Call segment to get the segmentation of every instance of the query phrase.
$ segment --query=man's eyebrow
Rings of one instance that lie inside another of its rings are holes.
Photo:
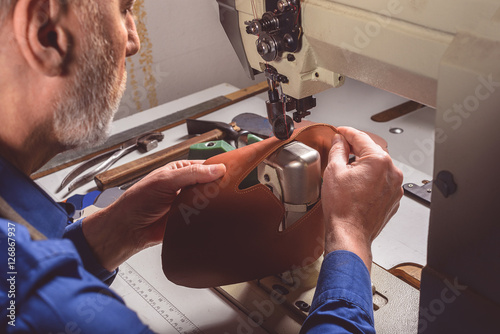
[[[134,6],[136,1],[137,0],[122,0],[122,1],[126,7],[130,7],[130,8]]]

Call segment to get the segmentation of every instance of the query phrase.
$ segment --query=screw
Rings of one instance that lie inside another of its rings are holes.
[[[260,55],[265,55],[269,53],[271,48],[269,44],[265,42],[260,42],[257,46],[257,50]]]
[[[258,35],[260,32],[260,24],[257,22],[245,22],[249,24],[248,25],[246,28],[246,32],[249,34]]]
[[[388,131],[394,134],[401,134],[405,131],[401,128],[392,128]]]
[[[285,11],[286,7],[290,6],[289,5],[288,1],[286,0],[279,0],[277,4],[277,6],[278,10],[282,12]]]
[[[309,312],[310,309],[310,305],[307,303],[303,301],[300,300],[295,303],[295,304],[301,311],[305,312]]]
[[[284,286],[277,284],[276,284],[272,286],[272,289],[281,295],[285,296],[285,295],[289,294],[289,290],[284,287]]]
[[[408,187],[411,188],[415,185],[412,184],[408,184]]]
[[[287,77],[282,75],[281,76],[280,74],[279,79],[280,82],[285,84],[289,82]]]
[[[294,38],[289,34],[285,34],[283,38],[284,43],[286,48],[292,48],[294,44]]]

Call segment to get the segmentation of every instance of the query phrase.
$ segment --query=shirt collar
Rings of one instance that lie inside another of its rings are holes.
[[[61,238],[68,223],[68,217],[64,209],[59,205],[44,191],[32,180],[18,170],[7,161],[0,156],[0,195],[13,209],[36,229],[48,238]]]

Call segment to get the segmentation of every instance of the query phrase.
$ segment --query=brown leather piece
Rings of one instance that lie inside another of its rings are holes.
[[[163,270],[168,279],[177,284],[189,287],[200,288],[219,286],[252,280],[283,272],[310,264],[323,253],[324,235],[323,213],[320,201],[304,216],[291,227],[280,233],[279,226],[284,214],[284,208],[282,204],[267,187],[261,184],[242,190],[238,187],[242,180],[261,162],[278,148],[293,140],[300,141],[320,152],[323,172],[328,162],[328,156],[336,129],[330,125],[314,124],[296,130],[289,140],[283,141],[273,138],[216,156],[206,161],[206,164],[224,163],[228,171],[221,180],[207,184],[199,184],[182,190],[173,205],[167,221],[162,252]]]
[[[367,131],[360,131],[364,132],[369,135],[371,139],[383,149],[387,152],[388,152],[388,144],[386,140],[378,135]],[[303,121],[299,123],[295,122],[294,124],[296,129],[309,126],[313,124],[317,124],[317,123],[307,120],[301,120]]]

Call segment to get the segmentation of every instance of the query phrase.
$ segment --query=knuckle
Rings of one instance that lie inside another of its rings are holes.
[[[184,161],[174,161],[167,164],[162,167],[162,170],[173,170],[178,169],[182,166]]]
[[[175,167],[179,169],[182,168],[189,166],[191,166],[192,165],[190,161],[188,160],[179,160],[175,162]]]
[[[369,136],[366,132],[362,131],[356,129],[356,134],[359,136],[364,137],[371,140],[373,143],[372,137],[371,139],[370,134]]]
[[[399,168],[395,167],[395,171],[397,182],[400,184],[402,184],[404,179],[404,175],[402,171]]]
[[[384,151],[381,152],[374,155],[374,158],[377,164],[386,169],[390,169],[393,165],[392,159],[388,153]]]
[[[190,165],[190,172],[195,175],[200,174],[202,171],[202,165],[196,164],[192,164],[194,165]]]

